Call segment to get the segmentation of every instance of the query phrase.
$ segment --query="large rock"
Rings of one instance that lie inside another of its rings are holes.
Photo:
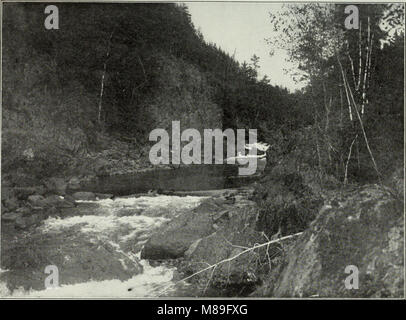
[[[105,159],[101,158],[99,158],[95,160],[92,166],[94,173],[98,176],[108,175],[109,171],[109,161]]]
[[[205,201],[198,207],[191,212],[185,213],[181,215],[159,229],[146,243],[141,253],[141,259],[175,259],[183,256],[185,252],[193,242],[216,231],[213,226],[214,222],[212,216],[214,213],[221,211],[221,208],[211,199]]]
[[[79,200],[90,201],[96,200],[96,195],[92,192],[76,192],[72,194],[72,195],[75,200]]]
[[[8,186],[3,186],[2,184],[1,189],[1,199],[3,200],[11,198],[16,197],[16,195],[14,189]]]
[[[30,214],[33,210],[31,208],[27,207],[21,207],[16,210],[17,213],[22,213],[20,214],[25,215]]]
[[[131,216],[138,216],[142,214],[144,210],[145,209],[139,208],[129,208],[125,207],[120,209],[115,213],[118,217]]]
[[[115,196],[112,194],[96,193],[95,194],[96,198],[99,200],[107,199],[111,199]]]
[[[295,172],[293,173],[279,174],[275,174],[264,177],[259,184],[256,185],[255,195],[255,199],[260,208],[257,224],[258,230],[262,230],[270,237],[275,234],[284,236],[300,232],[306,229],[315,218],[324,201],[321,195],[313,191],[306,182],[302,175]]]
[[[74,202],[76,201],[74,197],[70,195],[65,195],[64,198],[64,200],[68,201],[72,203],[76,203]]]
[[[52,195],[45,198],[46,207],[64,208],[68,208],[75,207],[75,206],[74,202],[68,200],[63,197],[56,195]]]
[[[14,192],[19,200],[27,200],[27,198],[31,195],[37,194],[40,195],[44,195],[46,192],[46,190],[44,186],[36,186],[32,187],[18,187],[14,188]]]
[[[244,296],[253,291],[260,280],[260,275],[263,267],[268,268],[270,259],[279,254],[280,248],[276,245],[249,250],[257,244],[265,243],[269,240],[264,234],[253,229],[257,215],[257,208],[254,202],[242,200],[236,202],[230,211],[221,212],[215,216],[218,231],[194,242],[185,253],[185,261],[179,265],[179,270],[186,276],[194,275],[190,280],[202,288],[201,295],[240,296]],[[201,271],[210,266],[216,266],[205,271]]]
[[[259,281],[258,273],[265,256],[265,249],[259,250],[246,251],[246,248],[251,248],[258,243],[266,242],[266,240],[260,233],[250,229],[240,230],[233,228],[226,228],[218,231],[204,238],[198,240],[193,243],[188,250],[185,255],[187,259],[179,268],[181,272],[187,276],[197,274],[189,280],[195,283],[200,284],[202,288],[206,288],[217,291],[217,294],[229,296],[240,296],[252,292]],[[203,272],[200,271],[216,264],[218,265]],[[202,292],[203,295],[210,292]]]
[[[10,212],[6,213],[2,213],[1,216],[1,220],[5,222],[15,222],[18,218],[22,216],[22,213],[16,212]]]
[[[20,204],[17,198],[14,197],[10,197],[12,198],[9,198],[2,200],[2,212],[11,211],[16,210],[20,205]]]
[[[405,191],[404,178],[404,167],[403,163],[396,168],[390,177],[389,176],[386,182],[385,180],[385,184],[392,188],[393,190],[397,195],[398,196],[403,199],[404,191]]]
[[[30,195],[27,200],[33,207],[45,207],[45,198],[43,196],[39,195]]]
[[[81,187],[81,182],[79,178],[77,177],[72,177],[69,181],[67,187],[70,190],[75,190],[75,191],[80,189]]]
[[[19,202],[15,192],[13,188],[2,186],[1,189],[1,200],[2,204],[1,211],[3,213],[11,211],[13,211],[19,207]]]
[[[258,296],[266,295],[276,297],[403,297],[404,279],[404,259],[403,232],[404,228],[403,203],[396,199],[384,188],[374,185],[370,185],[333,200],[330,205],[324,205],[315,221],[310,226],[297,240],[295,244],[288,252],[286,258],[286,263],[277,275],[272,275],[264,287],[257,291]],[[344,281],[350,275],[345,273],[345,268],[350,265],[355,265],[359,271],[359,289],[346,289]]]
[[[45,198],[43,196],[37,195],[32,195],[28,197],[28,201],[33,207],[40,208],[48,208],[52,207],[61,208],[70,208],[75,206],[75,204],[71,201],[65,199],[61,196],[55,195],[51,195]]]
[[[41,181],[33,176],[34,175],[29,175],[22,173],[20,173],[16,172],[18,173],[12,175],[11,179],[13,184],[18,187],[30,187],[37,186],[41,184]]]
[[[46,179],[44,183],[48,190],[52,193],[60,195],[65,195],[66,193],[67,185],[68,185],[64,178],[57,178],[53,177],[53,178]]]
[[[25,289],[44,290],[44,280],[49,275],[44,272],[46,266],[51,265],[57,266],[59,273],[59,285],[63,285],[87,282],[118,279],[124,281],[142,272],[143,268],[137,260],[131,259],[112,245],[100,240],[93,239],[85,235],[77,235],[81,233],[75,230],[62,233],[50,233],[45,237],[41,234],[34,235],[26,239],[21,239],[17,242],[13,241],[3,242],[1,254],[1,268],[8,271],[0,273],[0,281],[5,282],[10,290],[21,287]]]
[[[22,215],[18,217],[17,218],[15,221],[15,227],[18,229],[26,230],[27,229],[31,227],[31,226],[38,225],[43,219],[44,218],[42,214],[32,214],[30,215]]]

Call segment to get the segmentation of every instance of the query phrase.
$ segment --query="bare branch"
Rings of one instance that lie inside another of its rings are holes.
[[[98,122],[100,125],[101,121],[102,101],[103,97],[104,86],[105,74],[106,76],[107,63],[109,59],[111,47],[111,41],[113,36],[114,30],[110,35],[108,43],[108,46],[106,54],[106,58],[103,65],[103,72],[101,81],[101,85],[99,101],[98,108]]]
[[[361,32],[362,28],[362,24],[360,20],[359,31],[359,67],[358,78],[358,82],[356,86],[356,91],[358,91],[360,87],[361,83],[362,64],[362,34]]]
[[[271,244],[280,242],[300,235],[304,232],[300,232],[295,234],[290,235],[274,240],[266,242],[267,243],[258,244],[239,253],[231,257],[222,260],[203,269],[193,274],[174,283],[172,283],[166,288],[162,291],[160,292],[159,296],[165,292],[170,288],[195,276],[218,266],[226,262],[230,262],[230,261],[234,260],[244,254],[252,251],[259,248],[263,247],[268,246]]]
[[[354,65],[353,60],[349,52],[349,45],[347,41],[346,45],[347,43],[347,57],[349,58],[352,72],[352,75],[354,87],[356,86],[356,81]]]
[[[353,95],[352,92],[351,88],[349,87],[347,79],[346,79],[344,71],[338,55],[336,55],[338,62],[342,72],[344,81],[350,95],[356,114],[359,121],[360,125],[364,138],[367,148],[374,166],[374,168],[378,176],[379,181],[381,182],[381,175],[379,171],[374,157],[370,148],[369,142],[366,134],[362,119],[358,110],[358,108]]]
[[[354,144],[358,136],[358,134],[357,134],[352,142],[350,146],[349,152],[345,168],[344,186],[346,183],[347,185],[348,179],[347,181],[348,166],[351,156],[353,144]]]
[[[361,113],[363,116],[364,112],[366,99],[366,85],[368,73],[368,66],[369,62],[370,48],[369,49],[370,43],[370,19],[368,15],[368,26],[367,39],[366,50],[365,48],[366,54],[365,61],[364,74],[363,83],[362,94],[362,98]]]

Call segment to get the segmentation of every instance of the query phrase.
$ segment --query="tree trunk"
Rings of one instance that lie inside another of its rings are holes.
[[[101,80],[101,86],[99,99],[98,110],[98,120],[99,126],[101,123],[102,103],[104,88],[104,83],[106,74],[107,66],[107,62],[109,58],[110,54],[111,46],[111,41],[113,34],[113,32],[112,32],[109,39],[107,51],[106,55],[106,59],[103,66],[103,72]]]

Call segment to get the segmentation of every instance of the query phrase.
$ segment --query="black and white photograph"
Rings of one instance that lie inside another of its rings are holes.
[[[1,1],[1,162],[0,299],[243,299],[403,299],[405,291],[404,214],[404,73],[405,3],[385,2],[168,1],[164,2],[110,1]],[[243,305],[213,305],[201,310],[206,314],[247,313]],[[188,317],[193,309],[173,309],[165,304],[155,313]]]

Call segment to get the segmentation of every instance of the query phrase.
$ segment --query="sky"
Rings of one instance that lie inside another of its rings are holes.
[[[302,88],[305,84],[296,84],[291,75],[287,74],[284,69],[294,68],[296,66],[286,61],[287,55],[285,51],[276,49],[274,55],[270,56],[271,47],[267,44],[265,39],[270,37],[273,33],[268,13],[280,10],[282,4],[272,3],[246,3],[202,2],[194,3],[188,2],[186,4],[189,9],[193,23],[196,29],[200,29],[206,41],[216,43],[218,47],[225,51],[231,55],[235,54],[235,59],[241,63],[245,61],[250,62],[250,58],[255,54],[260,58],[259,78],[267,75],[273,85],[278,85],[286,88],[291,91]]]

